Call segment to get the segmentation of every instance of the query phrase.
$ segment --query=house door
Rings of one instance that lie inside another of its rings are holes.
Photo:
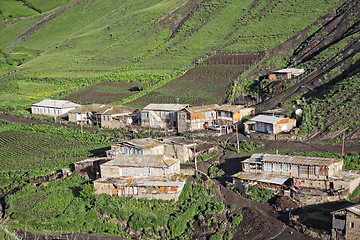
[[[334,188],[334,182],[330,182],[330,189],[333,190]]]

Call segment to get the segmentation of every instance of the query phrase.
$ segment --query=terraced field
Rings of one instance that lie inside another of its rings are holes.
[[[205,65],[203,66],[198,66],[191,69],[182,76],[155,90],[146,95],[135,100],[127,104],[127,105],[139,108],[143,107],[150,103],[183,103],[195,105],[217,104],[221,104],[225,99],[226,94],[232,80],[235,80],[249,65]]]

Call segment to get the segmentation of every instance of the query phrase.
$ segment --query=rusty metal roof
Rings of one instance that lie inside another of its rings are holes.
[[[240,111],[246,109],[256,109],[252,107],[246,107],[242,105],[223,105],[219,107],[215,110],[224,111],[231,112],[235,112]]]
[[[120,186],[137,186],[142,187],[140,186],[149,187],[162,187],[160,186],[169,187],[180,187],[184,185],[186,180],[178,175],[174,175],[169,178],[158,178],[152,177],[130,178],[120,178],[112,179],[102,178],[94,181],[94,182],[111,183]]]
[[[78,104],[65,100],[57,100],[49,99],[45,99],[37,103],[32,104],[31,106],[42,107],[58,108],[62,109],[67,108],[73,108],[81,106],[82,105]]]
[[[126,141],[120,142],[119,144],[121,145],[128,146],[140,149],[147,150],[161,145],[163,144],[159,141],[155,139],[149,138],[145,138],[141,139],[134,139]]]
[[[167,168],[173,165],[179,161],[178,159],[170,158],[162,154],[133,155],[120,154],[115,156],[113,160],[112,160],[101,165],[109,166],[130,167],[146,167],[163,168]]]
[[[197,113],[201,113],[211,111],[213,111],[219,107],[219,105],[215,104],[211,104],[213,105],[207,105],[197,106],[189,107],[185,108],[188,112],[193,114]]]
[[[343,161],[341,160],[343,159],[329,158],[312,157],[304,156],[294,156],[286,155],[268,154],[264,154],[262,158],[262,162],[269,162],[284,163],[302,165],[306,165],[325,166],[329,166],[335,163]]]
[[[150,104],[143,108],[143,110],[149,110],[166,111],[179,111],[189,106],[188,104]]]
[[[234,173],[233,177],[238,178],[244,180],[261,182],[274,184],[281,185],[285,183],[289,178],[289,177],[278,175],[261,174],[251,173],[240,172],[235,174]]]

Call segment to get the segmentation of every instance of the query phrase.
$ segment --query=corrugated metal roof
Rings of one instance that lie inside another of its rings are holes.
[[[76,162],[73,164],[79,164],[89,162],[95,162],[97,161],[109,159],[106,157],[101,157],[99,158],[91,158]]]
[[[268,154],[264,154],[262,158],[263,163],[264,162],[269,162],[284,163],[302,165],[307,165],[324,166],[328,166],[335,163],[343,161],[341,159],[329,158],[312,157],[304,156],[296,156],[284,155]]]
[[[305,72],[305,70],[301,68],[302,69],[292,68],[284,68],[286,69],[281,69],[273,72],[278,73],[292,73],[294,75],[299,75]]]
[[[280,185],[284,184],[289,178],[285,176],[273,175],[264,174],[248,173],[240,172],[232,176],[243,180],[245,180],[254,181],[268,183]]]
[[[134,113],[135,109],[120,105],[114,105],[94,104],[90,104],[88,105],[83,105],[76,108],[70,111],[72,113],[86,113],[91,112],[95,114],[108,115],[128,114]]]
[[[159,138],[159,140],[165,143],[173,143],[181,145],[191,145],[196,144],[196,141],[195,143],[193,142],[195,141],[186,139],[183,137],[178,136],[174,137],[169,137],[163,138]]]
[[[45,99],[37,103],[30,105],[33,106],[41,107],[62,108],[74,108],[82,105],[78,104],[65,100],[59,100]]]
[[[178,159],[169,158],[162,154],[158,154],[154,155],[153,154],[143,155],[127,155],[119,154],[121,155],[116,155],[113,160],[112,160],[101,165],[111,166],[130,167],[148,167],[163,168],[167,168],[172,165],[179,161]]]
[[[243,109],[250,109],[242,105],[223,105],[219,107],[218,106],[217,110],[222,111],[234,112],[239,111]],[[251,107],[249,107],[253,109],[255,108]]]
[[[249,158],[243,161],[243,162],[248,163],[257,163],[262,162],[262,160],[263,154],[251,154],[253,155]]]
[[[127,178],[109,179],[103,178],[93,181],[96,182],[112,183],[119,186],[130,186],[159,187],[163,186],[172,187],[178,187],[184,185],[186,180],[177,175],[174,176],[170,178],[153,178],[149,177],[143,178]]]
[[[360,203],[357,204],[353,205],[352,205],[348,207],[344,208],[331,212],[332,215],[333,213],[346,210],[351,212],[355,214],[360,216]]]
[[[113,115],[126,114],[130,114],[134,112],[135,110],[135,109],[128,107],[120,105],[105,105],[107,106],[103,107],[96,112],[96,114],[107,115]]]
[[[149,138],[144,138],[142,139],[134,139],[126,141],[124,141],[121,143],[119,144],[125,145],[129,145],[136,148],[146,150],[162,145],[163,144],[159,141],[155,139]]]
[[[274,116],[263,115],[259,115],[252,118],[248,120],[250,121],[266,123],[275,124],[279,121],[287,118],[276,117]]]
[[[196,113],[200,113],[204,112],[213,111],[220,106],[216,104],[211,104],[213,105],[205,105],[201,106],[187,107],[186,109],[188,112],[193,114]]]
[[[188,104],[150,104],[143,108],[143,110],[152,110],[169,111],[179,111],[189,106]]]
[[[349,182],[354,180],[358,178],[360,178],[360,170],[345,170],[338,172],[328,178],[334,180],[339,180]]]

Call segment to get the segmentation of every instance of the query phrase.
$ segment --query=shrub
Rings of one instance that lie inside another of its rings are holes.
[[[240,223],[242,221],[243,217],[240,213],[239,215],[237,215],[233,216],[231,222],[234,227],[237,227]]]

